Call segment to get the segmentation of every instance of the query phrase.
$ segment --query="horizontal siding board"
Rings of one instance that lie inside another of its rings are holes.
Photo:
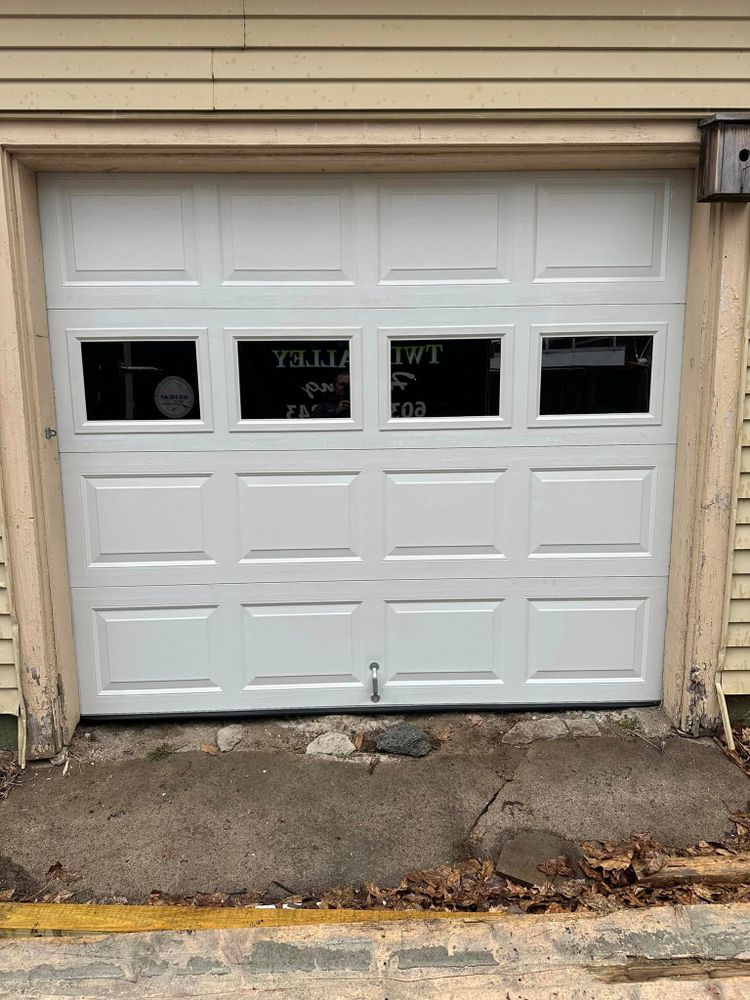
[[[12,639],[12,622],[9,615],[0,614],[0,640]]]
[[[175,81],[167,83],[160,81],[144,82],[140,81],[126,82],[33,81],[33,83],[21,82],[0,82],[0,109],[33,111],[40,110],[210,110],[212,106],[212,82]]]
[[[8,615],[10,612],[10,603],[8,589],[0,587],[0,615]]]
[[[412,0],[408,8],[410,15],[416,18],[429,15],[457,18],[479,16],[513,17],[518,16],[558,18],[561,12],[570,17],[641,18],[645,17],[702,18],[709,12],[712,17],[735,17],[747,14],[747,0],[718,0],[710,5],[704,0],[682,0],[678,4],[671,0],[599,0],[550,0],[501,0],[467,0],[460,4],[450,0]],[[368,0],[245,0],[245,10],[248,17],[260,14],[288,17],[314,13],[325,16],[372,16],[374,7],[380,17],[404,14],[404,0],[378,0],[377,5]]]
[[[737,508],[737,525],[750,525],[750,499],[740,498],[742,499],[738,499]]]
[[[243,16],[244,0],[211,0],[210,5],[204,0],[127,0],[127,4],[120,0],[58,0],[3,0],[2,11],[4,15],[40,17],[59,16],[64,2],[64,17],[94,17],[117,16],[142,17],[167,16],[176,17],[205,16],[208,10],[212,17]]]
[[[244,21],[240,18],[129,18],[125,17],[97,18],[56,18],[0,17],[0,43],[3,48],[129,48],[202,48],[241,47],[244,43]]]
[[[212,79],[212,54],[210,50],[187,49],[183,51],[110,49],[105,51],[67,49],[49,50],[45,49],[33,50],[24,49],[0,50],[0,76],[5,80],[110,79]]]
[[[13,644],[12,639],[8,638],[0,638],[0,665],[14,665],[15,663]],[[15,684],[15,677],[14,679],[14,686]]]
[[[734,599],[730,600],[729,619],[730,623],[750,623],[750,598],[744,599]]]
[[[727,647],[742,648],[750,646],[750,624],[742,622],[730,622],[727,628]]]
[[[11,690],[5,691],[0,688],[0,714],[12,714],[17,715],[19,711],[18,696],[16,690]]]
[[[709,51],[695,52],[606,52],[588,51],[576,53],[540,50],[467,52],[445,50],[416,52],[331,50],[258,52],[254,50],[237,52],[225,51],[216,54],[214,62],[215,79],[280,80],[453,79],[679,79],[750,79],[750,59],[746,54]]]
[[[736,548],[733,557],[733,573],[744,575],[746,574],[750,575],[750,552]]]
[[[470,110],[492,110],[509,107],[518,110],[579,110],[584,107],[594,110],[628,110],[649,109],[707,111],[718,106],[727,111],[747,107],[748,87],[742,83],[722,82],[644,81],[636,83],[629,81],[526,81],[486,82],[448,81],[381,82],[377,83],[298,81],[244,83],[218,80],[215,85],[215,106],[217,110],[241,110],[249,108],[266,111],[311,110],[449,110],[458,108]]]
[[[246,43],[248,47],[292,49],[310,47],[425,49],[445,48],[558,49],[750,49],[750,19],[686,21],[668,20],[576,20],[569,18],[541,21],[530,19],[467,19],[458,24],[451,18],[329,19],[310,17],[297,19],[248,18],[246,25]]]
[[[15,667],[16,666],[5,664],[0,660],[0,689],[7,691],[10,690],[16,690],[17,686],[17,681]]]
[[[744,648],[727,648],[724,666],[724,670],[739,670],[750,671],[750,649]]]
[[[735,549],[737,553],[750,550],[750,525],[741,523],[736,525],[735,534]]]
[[[740,476],[738,488],[738,497],[741,499],[745,499],[750,498],[750,473],[742,473]]]
[[[731,581],[730,598],[739,600],[750,599],[750,574],[745,574],[738,572],[734,572]]]

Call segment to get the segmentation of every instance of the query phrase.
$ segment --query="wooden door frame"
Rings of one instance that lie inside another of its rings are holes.
[[[35,173],[42,171],[264,172],[445,171],[696,168],[699,143],[696,121],[680,119],[493,120],[437,117],[426,120],[373,120],[365,118],[167,117],[43,116],[0,120],[0,458],[5,491],[7,546],[14,582],[14,613],[19,630],[22,691],[27,713],[29,757],[48,758],[68,742],[79,719],[79,711],[57,446],[44,429],[55,425]],[[664,669],[664,706],[675,726],[691,734],[715,726],[719,716],[713,680],[725,637],[727,574],[732,552],[737,471],[737,438],[745,360],[750,208],[740,204],[693,205]]]

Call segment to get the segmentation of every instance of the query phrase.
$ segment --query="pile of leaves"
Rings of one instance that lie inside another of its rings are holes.
[[[20,774],[20,768],[14,754],[8,753],[0,752],[0,802],[5,800],[14,784],[19,780]]]
[[[750,866],[750,812],[731,815],[735,832],[723,842],[701,842],[690,847],[666,849],[646,833],[619,842],[583,843],[578,865],[564,854],[540,863],[537,884],[521,883],[505,875],[491,859],[471,858],[433,869],[410,872],[397,886],[383,888],[371,883],[329,889],[319,895],[296,895],[280,882],[272,882],[263,893],[236,892],[175,895],[154,890],[147,901],[152,905],[186,905],[198,907],[252,907],[260,904],[303,908],[420,910],[424,911],[548,913],[587,911],[601,914],[622,908],[639,908],[667,904],[750,902],[750,881],[738,884],[713,877],[710,885],[695,881],[695,877],[667,885],[655,885],[648,879],[677,858],[714,858],[721,868],[738,862]],[[98,897],[74,890],[80,876],[56,862],[48,870],[44,883],[31,890],[27,886],[0,887],[0,901],[121,903],[140,902],[122,897]]]
[[[750,902],[750,885],[686,883],[660,887],[644,884],[642,878],[661,869],[668,857],[734,857],[750,853],[750,814],[733,814],[734,836],[721,843],[702,842],[687,848],[667,850],[647,834],[637,835],[621,842],[583,843],[580,863],[576,867],[567,856],[561,855],[541,863],[539,884],[521,884],[500,872],[492,860],[472,858],[431,870],[415,871],[407,875],[398,886],[382,888],[372,883],[331,889],[318,896],[287,895],[282,904],[301,908],[435,910],[463,912],[490,912],[500,910],[522,913],[551,913],[585,911],[603,913],[622,908],[638,908],[668,904]],[[268,896],[252,897],[242,893],[227,897],[220,894],[180,897],[154,892],[149,900],[153,905],[238,906],[269,902]]]

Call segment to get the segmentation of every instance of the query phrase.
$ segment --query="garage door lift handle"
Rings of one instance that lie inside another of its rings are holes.
[[[380,696],[378,692],[378,676],[379,664],[373,661],[370,665],[371,676],[372,680],[372,691],[371,700],[374,704],[380,701]]]

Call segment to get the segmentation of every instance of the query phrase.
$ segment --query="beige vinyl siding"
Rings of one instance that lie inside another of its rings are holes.
[[[729,619],[727,627],[725,669],[734,670],[750,670],[750,367],[746,373],[745,391],[741,437],[741,451],[737,499],[736,521],[729,607]]]
[[[16,656],[17,652],[11,608],[8,575],[5,548],[2,504],[0,502],[0,714],[9,714],[20,715],[20,697]]]
[[[28,0],[0,2],[0,111],[328,111],[593,111],[701,113],[750,107],[750,6],[746,0],[633,2],[629,0],[467,0],[462,4],[440,0],[380,0],[220,0],[211,4],[198,0]]]

